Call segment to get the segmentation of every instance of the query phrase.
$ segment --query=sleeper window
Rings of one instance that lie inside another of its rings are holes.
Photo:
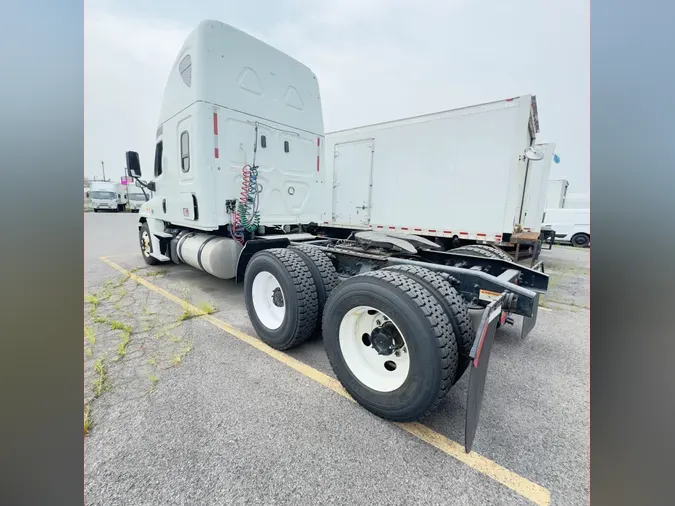
[[[161,176],[162,172],[162,164],[163,142],[159,141],[156,146],[155,158],[154,169],[154,173],[155,177]]]
[[[189,135],[187,131],[183,131],[180,138],[181,160],[181,167],[182,171],[186,173],[190,170],[190,165],[189,142]]]

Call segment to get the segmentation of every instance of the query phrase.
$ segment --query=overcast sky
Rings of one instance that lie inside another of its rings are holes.
[[[571,192],[587,192],[589,183],[589,0],[268,0],[244,2],[240,0],[145,0],[99,0],[87,2],[85,9],[85,174],[101,176],[101,160],[105,162],[106,177],[118,179],[123,174],[125,150],[139,150],[144,168],[150,166],[163,89],[170,68],[187,34],[203,19],[218,19],[265,41],[309,66],[319,77],[326,131],[444,110],[531,93],[537,95],[541,130],[537,140],[555,142],[561,162],[551,167],[551,179],[569,179]]]

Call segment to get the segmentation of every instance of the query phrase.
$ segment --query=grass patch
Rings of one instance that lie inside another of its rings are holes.
[[[158,269],[147,272],[144,277],[151,277],[162,276],[166,274],[167,273],[167,269]]]
[[[212,314],[218,309],[215,305],[209,302],[203,302],[198,305],[199,311],[195,311],[186,304],[184,307],[184,312],[178,317],[178,321],[181,322],[195,317],[202,316],[206,314]]]
[[[130,279],[130,275],[131,274],[127,273],[114,285],[115,288],[119,288]]]
[[[96,296],[91,294],[87,294],[85,297],[85,302],[89,304],[95,309],[99,305],[100,301]]]
[[[209,314],[213,314],[217,309],[217,307],[213,304],[209,302],[203,302],[198,305],[198,306],[204,313]]]
[[[95,344],[96,340],[94,332],[90,327],[85,326],[84,329],[84,336],[87,340],[92,346]]]
[[[112,330],[121,330],[125,332],[130,334],[132,329],[130,325],[115,320],[111,320],[110,319],[109,324]]]
[[[172,358],[171,364],[174,366],[176,366],[180,364],[182,360],[182,357],[179,353]]]
[[[119,358],[123,358],[126,354],[126,348],[129,342],[130,338],[130,333],[125,331],[124,331],[122,335],[122,341],[118,345],[117,353],[119,357]]]
[[[151,384],[151,386],[150,391],[154,391],[159,380],[159,378],[153,374],[150,374],[149,377]]]
[[[178,322],[182,322],[189,319],[194,317],[197,316],[194,312],[192,312],[190,308],[186,305],[184,311],[181,315],[178,316]]]
[[[171,341],[175,343],[177,343],[181,342],[182,338],[180,337],[171,337]]]
[[[95,313],[91,316],[93,317],[93,321],[96,323],[106,324],[108,321],[106,317],[98,315],[99,314]]]
[[[157,362],[156,360],[157,359],[153,357],[149,359],[148,362],[149,365],[155,366]]]
[[[95,398],[98,398],[102,393],[108,389],[108,385],[106,373],[106,368],[103,357],[99,357],[94,363],[94,371],[97,377],[94,381],[93,388]]]
[[[86,436],[89,432],[91,424],[90,406],[89,405],[85,403],[84,408],[84,435]]]
[[[86,347],[85,350],[86,355],[89,357],[93,356],[92,355],[92,351],[91,348]]]

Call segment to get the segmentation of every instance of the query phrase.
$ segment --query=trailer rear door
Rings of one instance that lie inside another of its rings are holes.
[[[374,139],[367,139],[337,144],[334,149],[333,178],[333,213],[332,220],[335,224],[344,225],[368,225],[370,221],[372,177],[374,145]]]

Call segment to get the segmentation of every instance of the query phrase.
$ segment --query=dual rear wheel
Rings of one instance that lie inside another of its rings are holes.
[[[353,398],[368,410],[381,417],[397,421],[414,420],[433,410],[467,368],[474,333],[464,300],[446,278],[435,272],[420,267],[398,266],[361,274],[340,282],[332,262],[322,250],[308,245],[259,251],[247,265],[244,282],[246,305],[252,324],[262,340],[273,348],[284,350],[294,347],[316,334],[321,333],[328,358],[337,377]]]

